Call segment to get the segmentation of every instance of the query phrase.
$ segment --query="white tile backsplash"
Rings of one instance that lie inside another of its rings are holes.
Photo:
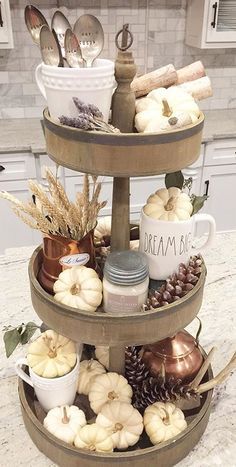
[[[116,48],[114,42],[115,35],[125,22],[129,22],[134,36],[134,42],[132,48],[139,74],[170,63],[180,68],[196,60],[202,60],[213,83],[214,96],[201,103],[202,109],[236,108],[236,54],[234,49],[201,50],[196,48],[186,46],[184,42],[186,10],[187,0],[45,0],[41,0],[36,5],[50,22],[55,10],[59,7],[73,25],[77,17],[87,12],[96,15],[103,25],[105,36],[105,44],[102,56],[112,59],[116,57]],[[41,116],[45,103],[35,83],[34,76],[34,71],[41,58],[39,49],[32,41],[24,23],[24,8],[29,2],[25,0],[10,0],[15,49],[5,51],[0,49],[0,118],[17,118]]]

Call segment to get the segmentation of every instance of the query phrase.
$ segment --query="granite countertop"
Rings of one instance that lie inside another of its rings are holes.
[[[204,256],[208,271],[202,307],[199,314],[203,325],[200,342],[207,352],[214,346],[218,348],[213,361],[213,370],[215,374],[224,367],[235,351],[236,343],[236,297],[235,288],[236,266],[236,232],[217,234],[213,247]],[[1,467],[55,467],[55,464],[38,451],[24,428],[17,391],[17,379],[15,375],[13,366],[16,359],[24,354],[24,349],[20,348],[7,360],[5,356],[2,339],[0,343],[1,360],[0,375],[0,423]],[[199,443],[187,457],[179,463],[177,467],[235,467],[236,429],[236,406],[235,402],[236,372],[214,392],[209,423],[206,430]],[[0,270],[1,286],[0,290],[1,310],[1,330],[4,325],[17,325],[30,320],[40,323],[34,311],[31,302],[27,268],[29,259],[34,247],[26,247],[6,250],[6,255],[0,256]],[[187,329],[194,334],[196,332],[197,322],[193,322]]]
[[[33,119],[18,119],[0,120],[0,152],[29,151],[36,153],[45,153],[46,151],[44,136],[40,121],[40,119],[35,118]],[[236,113],[235,109],[229,109],[227,110],[213,110],[205,112],[205,121],[202,142],[208,142],[215,139],[236,137]]]

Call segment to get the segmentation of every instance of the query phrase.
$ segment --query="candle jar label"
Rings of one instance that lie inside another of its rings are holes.
[[[115,294],[108,292],[107,295],[107,302],[106,307],[107,311],[112,312],[127,312],[136,311],[138,306],[139,306],[139,300],[137,295],[132,296],[120,295]]]

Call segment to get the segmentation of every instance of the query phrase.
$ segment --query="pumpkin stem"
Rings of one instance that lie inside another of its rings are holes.
[[[176,125],[178,121],[178,118],[176,117],[170,117],[168,121],[168,123],[172,126]]]
[[[43,339],[49,350],[48,354],[49,358],[55,358],[57,356],[56,347],[54,346],[52,346],[52,340],[54,340],[50,337],[44,336]]]
[[[117,393],[114,391],[110,391],[108,394],[108,398],[111,400],[117,399],[118,397]]]
[[[171,196],[168,201],[166,205],[164,207],[166,211],[170,211],[174,209],[175,205],[176,198],[175,196]]]
[[[162,116],[170,117],[172,113],[171,109],[167,100],[168,99],[162,99],[163,109],[162,114],[164,115]]]
[[[66,407],[63,407],[63,414],[62,423],[64,424],[68,424],[70,420],[70,419],[67,414]]]
[[[89,450],[92,451],[96,451],[96,446],[92,444],[90,445],[89,446]]]
[[[171,423],[171,415],[168,410],[164,409],[163,409],[165,412],[165,418],[163,419],[163,423],[166,425],[170,425]]]
[[[121,431],[123,429],[123,425],[120,423],[116,423],[114,427],[114,428],[113,432],[116,433],[114,432]]]
[[[79,284],[73,284],[73,285],[70,290],[70,292],[72,295],[76,295],[80,292],[80,288],[81,289]]]

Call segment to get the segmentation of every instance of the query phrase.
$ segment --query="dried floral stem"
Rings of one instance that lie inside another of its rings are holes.
[[[202,365],[199,371],[194,379],[190,384],[190,387],[193,388],[197,388],[206,372],[212,360],[214,354],[216,350],[216,347],[213,347],[210,351]]]
[[[215,377],[209,381],[200,385],[196,390],[197,394],[201,394],[212,389],[217,385],[222,383],[228,376],[232,371],[236,369],[236,352],[235,352],[230,361],[223,370],[221,370],[219,374]]]

